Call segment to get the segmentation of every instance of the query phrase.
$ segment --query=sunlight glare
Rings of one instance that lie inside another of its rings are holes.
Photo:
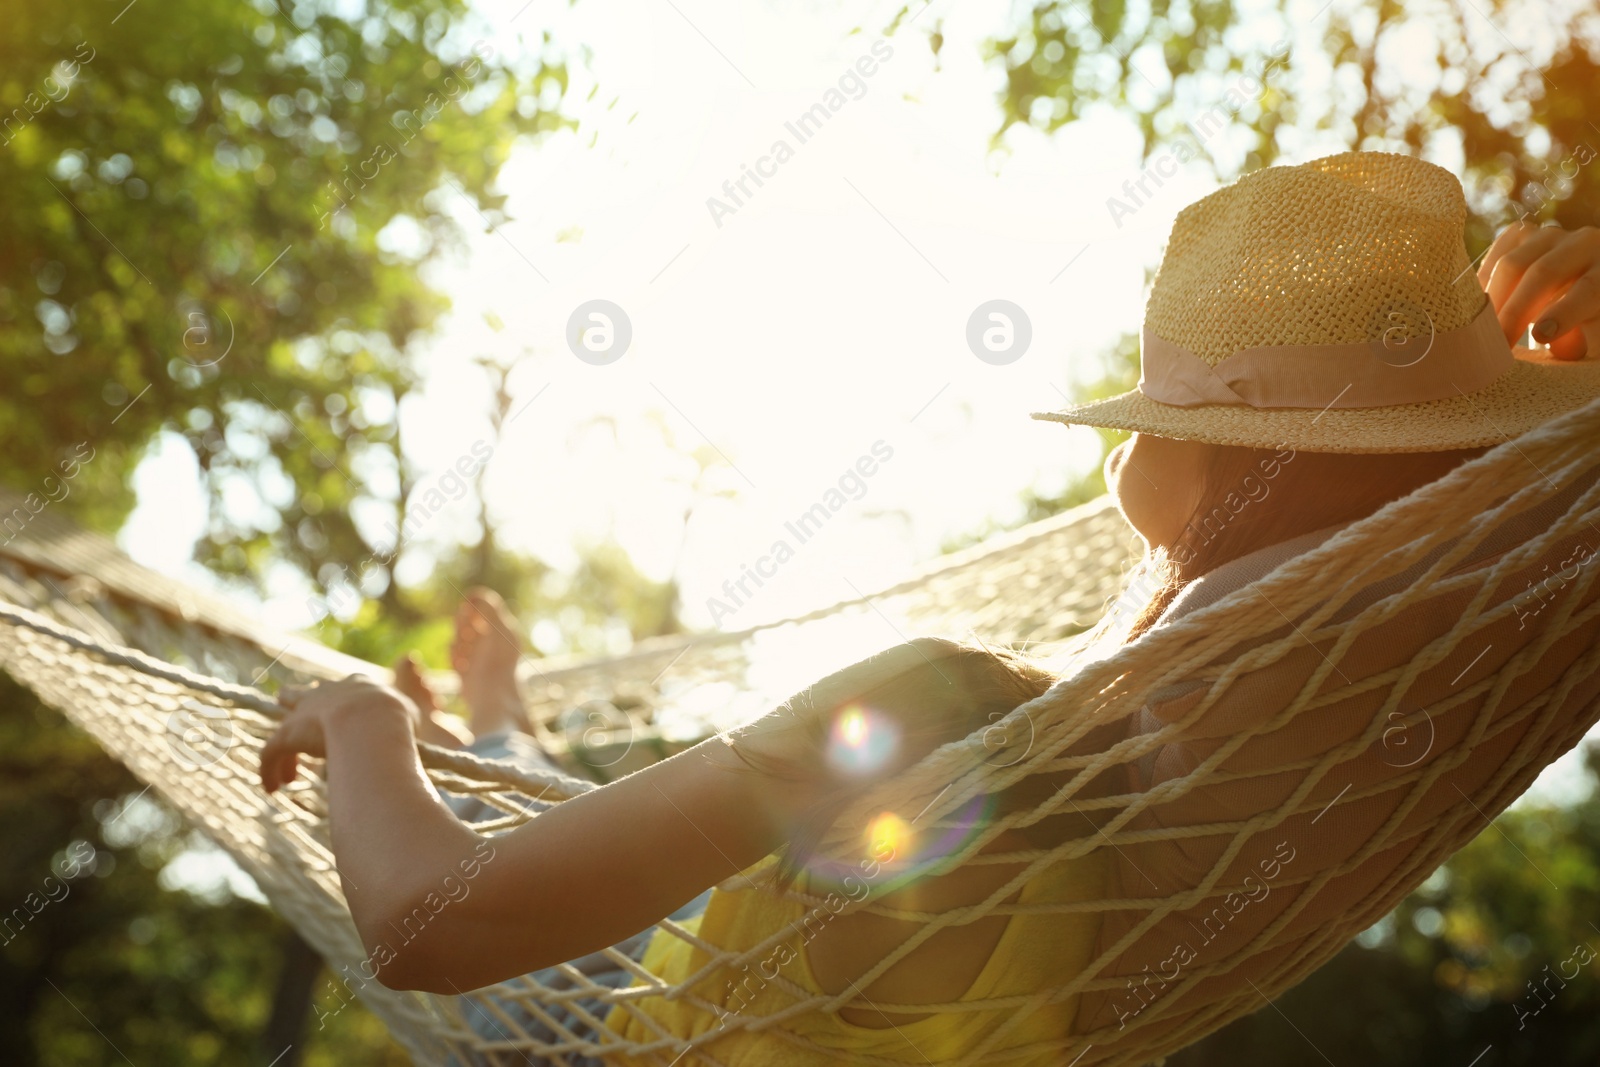
[[[912,836],[911,828],[903,819],[891,812],[884,812],[875,818],[869,825],[867,834],[869,854],[882,862],[905,855]]]
[[[853,702],[842,707],[834,715],[827,748],[827,759],[830,766],[843,773],[854,775],[868,774],[883,769],[899,747],[899,730],[887,717]]]

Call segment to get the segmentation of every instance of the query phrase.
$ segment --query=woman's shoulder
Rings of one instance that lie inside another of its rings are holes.
[[[1223,564],[1189,582],[1167,607],[1157,622],[1157,626],[1169,623],[1184,615],[1216,603],[1229,594],[1260,580],[1284,564],[1319,547],[1354,523],[1339,523],[1261,548]]]

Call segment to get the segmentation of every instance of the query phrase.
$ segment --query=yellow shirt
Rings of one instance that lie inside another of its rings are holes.
[[[824,993],[810,971],[803,944],[818,931],[816,920],[802,926],[808,908],[758,888],[733,892],[713,891],[703,916],[681,924],[724,951],[742,951],[763,942],[784,926],[796,930],[793,936],[760,954],[746,969],[715,968],[693,986],[692,993],[718,1007],[716,1013],[681,999],[649,997],[613,1007],[606,1025],[627,1040],[642,1043],[662,1040],[662,1034],[637,1016],[642,1012],[673,1038],[688,1038],[718,1028],[720,1012],[732,1019],[757,1020],[773,1015],[802,999],[781,981],[786,978],[812,996]],[[817,1010],[799,1011],[768,1029],[752,1032],[737,1026],[701,1047],[723,1067],[820,1067],[870,1056],[913,1065],[954,1061],[974,1049],[1017,1010],[1015,1005],[945,1013],[882,1029],[861,1027]],[[992,954],[961,1002],[1030,995],[1065,984],[1090,962],[1100,924],[1098,913],[1014,913]],[[1057,1067],[1077,1054],[1070,1038],[1078,999],[1074,997],[1028,1011],[989,1052],[1039,1045],[1037,1053],[1003,1060],[1007,1067]],[[1105,899],[1106,862],[1100,849],[1081,859],[1052,865],[1024,886],[1018,901],[1023,904]],[[649,943],[641,965],[670,985],[679,985],[710,962],[711,955],[663,929]],[[615,1061],[626,1064],[669,1063],[682,1049],[678,1046]],[[785,1035],[797,1036],[828,1051],[820,1052]],[[828,916],[828,909],[811,909],[813,915]]]

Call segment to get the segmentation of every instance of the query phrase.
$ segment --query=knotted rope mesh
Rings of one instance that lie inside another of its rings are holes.
[[[108,543],[46,511],[35,516],[0,551],[0,666],[81,727],[240,863],[280,913],[328,960],[332,986],[316,990],[319,1002],[357,995],[384,1021],[419,1064],[526,1062],[529,1055],[564,1063],[573,1048],[613,1056],[580,1039],[538,1040],[521,1032],[528,1018],[551,1024],[548,1006],[569,1003],[579,994],[524,979],[456,998],[395,991],[347,974],[367,958],[342,897],[326,824],[325,786],[314,760],[296,784],[273,799],[260,792],[255,761],[279,711],[255,686],[362,672],[385,678],[387,672],[306,640],[272,632],[222,601],[139,568]],[[793,619],[732,631],[644,642],[626,655],[599,661],[525,661],[522,684],[533,716],[548,723],[575,709],[587,710],[555,738],[577,750],[567,764],[612,778],[655,755],[658,723],[690,701],[692,714],[676,715],[681,744],[752,709],[770,707],[807,680],[860,655],[862,642],[893,643],[897,632],[972,631],[1002,641],[1052,647],[1092,625],[1121,584],[1132,546],[1130,531],[1107,501],[1101,500],[946,556],[896,585]],[[424,748],[424,760],[434,784],[457,795],[474,795],[503,815],[476,828],[493,833],[519,825],[541,804],[594,786],[580,779],[543,776],[457,752]],[[0,512],[23,506],[20,497],[0,491]],[[580,993],[593,984],[574,976]],[[682,1062],[717,1062],[687,1055]],[[605,714],[586,711],[603,701]]]
[[[1600,717],[1600,607],[1591,560],[1600,547],[1600,493],[1591,443],[1600,438],[1598,403],[1498,448],[1231,595],[1128,643],[1081,656],[1050,691],[992,728],[941,749],[872,792],[839,819],[825,849],[841,862],[860,853],[859,827],[886,810],[953,827],[964,804],[1037,777],[1056,785],[1036,804],[995,817],[942,862],[1015,862],[1018,874],[978,905],[936,913],[894,911],[868,896],[858,907],[917,922],[916,931],[855,983],[861,989],[940,931],[986,916],[1036,909],[1101,917],[1091,964],[1023,997],[876,1007],[909,1013],[1005,1010],[1004,1020],[960,1064],[1046,1055],[1087,1065],[1148,1063],[1259,1007],[1321,965],[1477,833]],[[319,768],[271,799],[256,787],[256,753],[277,712],[260,692],[157,661],[18,608],[0,612],[0,666],[82,727],[231,853],[339,974],[365,956],[338,887]],[[879,599],[855,600],[803,623],[651,648],[613,662],[548,671],[533,684],[553,707],[626,683],[665,701],[664,671],[702,679],[713,670],[735,687],[755,669],[751,647],[892,602],[909,631],[947,630],[971,606],[986,639],[1060,641],[1084,623],[1066,607],[1072,596],[1101,603],[1125,553],[1126,535],[1101,504],[965,556]],[[666,919],[657,927],[696,946],[710,962],[675,987],[620,953],[611,953],[636,984],[612,989],[570,965],[553,982],[526,978],[455,997],[393,992],[370,980],[345,983],[388,1023],[419,1064],[575,1061],[718,1063],[726,1028],[683,1039],[638,1009],[650,997],[698,1001],[693,986],[717,968],[735,972],[795,932],[735,952]],[[573,777],[531,774],[457,753],[423,750],[436,785],[479,795],[504,813],[495,830],[536,817],[528,799],[552,802],[594,786]],[[1102,900],[1006,904],[1039,872],[1098,850],[1113,872]],[[743,1012],[727,1024],[831,1063],[830,1054],[784,1025],[788,1018],[858,1003],[854,994],[814,995],[792,983],[793,1002],[772,1016]],[[1050,847],[978,857],[1005,829],[1079,820]],[[1078,1005],[1073,1036],[1031,1046],[1007,1039],[1032,1013],[1070,1010]],[[587,1005],[593,998],[641,1019],[649,1039],[620,1040]],[[739,876],[722,885],[727,892],[772,892]],[[1036,582],[990,582],[987,575],[1038,576]],[[3,587],[12,600],[27,592],[19,579]]]

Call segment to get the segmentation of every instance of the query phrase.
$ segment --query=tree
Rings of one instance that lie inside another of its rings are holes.
[[[37,1064],[109,1067],[134,1063],[265,1067],[281,1049],[263,1049],[261,1038],[281,960],[279,945],[287,928],[271,911],[218,885],[179,887],[171,880],[178,862],[207,854],[193,830],[86,736],[9,679],[0,675],[0,834],[7,844],[0,862],[0,898],[7,904],[0,930],[0,1061],[24,1067]],[[349,1064],[400,1067],[408,1061],[373,1015],[349,1011],[306,1033],[303,1067]]]
[[[414,381],[408,353],[446,306],[419,270],[461,237],[457,213],[494,227],[504,216],[494,177],[517,139],[563,126],[564,60],[542,36],[519,59],[473,17],[466,0],[385,0],[354,6],[318,0],[173,0],[163,4],[22,0],[8,7],[0,67],[0,369],[10,386],[0,397],[0,481],[33,494],[23,508],[0,518],[7,540],[47,506],[103,531],[115,530],[133,503],[127,476],[159,434],[179,435],[192,448],[214,506],[198,556],[218,572],[255,577],[271,559],[323,580],[332,561],[391,560],[392,539],[353,521],[362,503],[402,524],[410,482],[396,428],[397,405]],[[5,900],[51,900],[0,946],[0,1058],[9,1063],[268,1063],[259,1053],[285,928],[266,908],[224,892],[207,900],[163,883],[163,871],[206,847],[125,771],[26,692],[0,679]],[[311,1038],[306,1064],[404,1062],[373,1016],[351,1011]],[[94,861],[59,878],[73,848],[87,848]]]
[[[1505,223],[1524,215],[1584,226],[1600,219],[1593,160],[1600,149],[1600,132],[1584,106],[1600,82],[1600,31],[1587,4],[1509,0],[1489,6],[1446,1],[1368,5],[1335,0],[1315,15],[1313,28],[1322,22],[1320,47],[1295,47],[1305,14],[1287,0],[1249,9],[1230,0],[1155,1],[1134,7],[1121,0],[1042,0],[1021,9],[1010,33],[985,42],[985,55],[1004,76],[997,139],[1018,123],[1050,133],[1100,108],[1111,107],[1134,120],[1143,138],[1145,165],[1171,155],[1174,165],[1192,165],[1226,180],[1295,152],[1312,134],[1329,132],[1352,148],[1462,158],[1470,203],[1481,215],[1468,241],[1479,252]],[[943,45],[936,26],[931,44]]]
[[[329,561],[383,558],[385,535],[358,527],[351,512],[365,502],[401,522],[407,476],[396,433],[396,406],[413,381],[407,351],[444,308],[444,299],[420,280],[419,268],[461,236],[451,212],[462,207],[491,227],[503,216],[494,178],[516,138],[560,127],[567,69],[545,39],[533,45],[530,62],[503,54],[463,0],[382,0],[355,8],[322,0],[108,4],[99,0],[23,0],[11,6],[0,52],[0,206],[0,370],[13,385],[0,399],[0,481],[33,492],[38,508],[59,506],[96,529],[113,530],[133,504],[126,477],[159,432],[179,434],[193,450],[214,504],[199,557],[221,573],[255,576],[270,557],[315,576]],[[21,511],[0,519],[12,533],[31,517]]]

